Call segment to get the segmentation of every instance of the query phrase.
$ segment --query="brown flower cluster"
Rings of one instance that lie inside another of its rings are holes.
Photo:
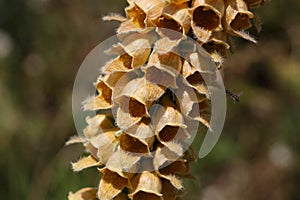
[[[214,73],[218,68],[220,61],[216,55],[224,56],[226,51],[230,46],[228,42],[228,35],[238,36],[254,42],[255,40],[244,31],[250,27],[253,13],[248,9],[263,3],[257,0],[135,0],[128,0],[129,6],[125,9],[126,18],[115,14],[103,18],[107,20],[117,20],[121,22],[120,26],[117,31],[120,42],[112,46],[106,53],[118,55],[113,59],[107,62],[101,69],[101,74],[95,83],[96,95],[84,101],[84,109],[94,111],[96,115],[86,119],[88,125],[84,131],[85,139],[73,137],[67,144],[82,142],[90,155],[72,164],[74,171],[80,171],[89,167],[97,167],[99,172],[102,176],[98,188],[85,188],[69,195],[69,200],[90,200],[94,199],[107,200],[123,200],[127,199],[140,200],[171,200],[179,199],[183,194],[182,179],[191,177],[189,170],[189,164],[195,159],[189,147],[189,141],[197,132],[198,125],[203,124],[210,128],[210,97],[207,85],[215,81]],[[192,36],[197,40],[197,44],[187,40],[187,36]]]

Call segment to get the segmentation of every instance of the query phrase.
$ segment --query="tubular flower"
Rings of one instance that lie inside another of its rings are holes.
[[[222,59],[230,47],[228,40],[229,36],[235,36],[256,42],[246,31],[251,27],[251,19],[255,16],[250,10],[263,2],[256,0],[128,0],[128,6],[125,10],[126,17],[114,14],[104,17],[104,20],[116,20],[121,23],[117,31],[120,42],[112,46],[106,53],[115,54],[115,58],[107,62],[101,69],[101,74],[94,84],[96,94],[82,103],[85,110],[95,111],[95,116],[86,118],[87,126],[84,130],[84,139],[74,137],[66,144],[83,143],[89,155],[71,164],[75,172],[91,167],[97,167],[98,171],[102,176],[98,188],[83,188],[75,193],[69,192],[68,200],[90,200],[94,199],[107,200],[143,199],[152,200],[172,200],[179,199],[183,194],[183,178],[191,177],[189,166],[195,159],[187,141],[197,133],[198,124],[202,124],[210,129],[211,106],[210,95],[207,85],[215,81],[214,73],[222,63]],[[185,39],[189,36],[197,40],[197,46]]]

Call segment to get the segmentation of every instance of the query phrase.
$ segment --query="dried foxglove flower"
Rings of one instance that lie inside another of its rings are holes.
[[[127,177],[121,176],[121,175],[106,168],[100,170],[103,175],[99,185],[98,194],[99,199],[104,200],[110,200],[112,199],[122,192],[123,188],[128,187],[129,187],[129,181]]]
[[[213,31],[218,30],[222,30],[222,26],[221,21],[224,11],[224,4],[223,0],[195,0],[193,3],[192,11],[191,12],[192,16],[192,20],[191,25],[193,29],[193,31],[199,41],[205,43],[209,40]]]
[[[135,176],[132,181],[133,188],[132,193],[129,194],[129,198],[137,200],[140,199],[159,200],[163,200],[161,192],[162,188],[160,178],[155,174],[157,173],[149,172],[146,171],[142,173]]]
[[[252,42],[256,43],[255,39],[245,32],[245,30],[251,27],[252,25],[250,21],[254,16],[252,12],[249,11],[247,6],[245,2],[242,0],[228,0],[226,9],[225,22],[225,27],[228,32],[229,33],[239,37],[241,37]]]

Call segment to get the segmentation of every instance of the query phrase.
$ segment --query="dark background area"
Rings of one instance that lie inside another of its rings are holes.
[[[44,199],[51,200],[66,199],[68,191],[74,191],[85,186],[97,186],[99,178],[94,168],[76,174],[71,171],[70,161],[75,160],[83,153],[82,145],[64,146],[65,141],[76,132],[72,119],[71,100],[73,83],[78,69],[87,54],[99,43],[114,34],[118,24],[113,22],[107,23],[101,21],[101,17],[111,12],[123,13],[123,9],[127,4],[125,0],[88,0],[84,1],[74,0],[0,0],[0,169],[0,199],[17,200],[39,200]],[[208,156],[192,164],[192,170],[197,182],[186,181],[186,199],[219,200],[263,200],[267,199],[278,200],[300,200],[300,135],[300,0],[274,0],[254,11],[263,23],[261,34],[252,30],[259,42],[257,45],[238,39],[233,40],[234,53],[229,55],[223,69],[225,86],[235,93],[243,92],[238,104],[228,98],[227,116],[223,133],[218,143]],[[200,138],[194,142],[195,149],[199,151]]]

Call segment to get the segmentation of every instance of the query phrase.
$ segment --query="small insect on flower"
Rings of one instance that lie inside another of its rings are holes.
[[[240,102],[240,99],[239,98],[242,94],[242,92],[241,92],[237,94],[234,93],[227,89],[226,90],[226,94],[232,98],[234,102]]]

